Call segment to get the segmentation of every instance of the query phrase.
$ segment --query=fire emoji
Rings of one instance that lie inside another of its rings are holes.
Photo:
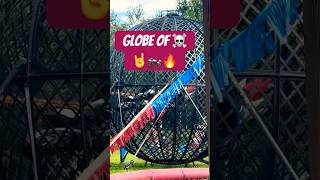
[[[170,52],[168,57],[164,62],[164,64],[166,68],[170,69],[174,68],[175,64],[176,64],[176,60],[175,60],[173,55],[172,55]]]

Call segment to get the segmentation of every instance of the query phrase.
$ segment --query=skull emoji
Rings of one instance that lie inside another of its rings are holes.
[[[174,48],[179,47],[181,47],[186,48],[187,46],[185,43],[184,45],[185,39],[187,35],[184,33],[185,34],[180,35],[182,34],[179,35],[173,34],[174,42],[173,46]]]

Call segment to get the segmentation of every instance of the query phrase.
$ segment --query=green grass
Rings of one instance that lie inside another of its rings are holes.
[[[154,164],[153,167],[151,166],[150,162],[148,163],[146,167],[145,166],[145,161],[136,157],[135,158],[132,154],[128,154],[126,158],[126,162],[127,160],[128,162],[132,160],[134,161],[134,165],[129,168],[128,171],[133,171],[149,169],[159,169],[174,168],[178,168],[185,167],[185,165],[184,164],[180,165],[171,165],[173,166],[158,164]],[[111,154],[110,159],[110,173],[112,174],[117,173],[126,172],[125,168],[124,170],[121,163],[120,162],[120,153],[121,152],[117,151],[113,154]],[[209,166],[208,165],[201,162],[194,162],[196,168],[206,168]],[[188,167],[194,167],[192,163],[190,163],[189,162]],[[205,160],[208,160],[208,158],[205,158]]]

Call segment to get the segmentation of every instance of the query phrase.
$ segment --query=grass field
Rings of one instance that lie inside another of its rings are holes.
[[[154,163],[153,168],[149,162],[145,168],[145,161],[136,157],[135,158],[132,154],[128,154],[126,158],[126,162],[127,160],[128,162],[132,160],[134,161],[134,165],[129,168],[128,171],[134,171],[148,169],[159,169],[172,168],[176,168],[185,167],[185,165],[173,165],[171,166],[159,164],[155,164]],[[120,162],[120,151],[117,151],[113,154],[111,154],[110,159],[110,172],[111,174],[125,172],[127,171],[125,170]],[[202,168],[206,168],[209,166],[208,165],[201,162],[194,162],[195,166],[195,167]],[[190,163],[189,162],[188,167],[194,167],[193,164],[194,163]],[[204,159],[207,160],[207,158]]]

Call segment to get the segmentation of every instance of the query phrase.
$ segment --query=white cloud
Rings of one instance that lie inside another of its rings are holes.
[[[177,3],[176,0],[111,0],[110,7],[110,9],[115,11],[116,14],[122,14],[126,12],[128,8],[133,6],[137,6],[141,4],[143,8],[145,13],[145,17],[148,18],[154,16],[158,10],[175,10],[176,8]]]

